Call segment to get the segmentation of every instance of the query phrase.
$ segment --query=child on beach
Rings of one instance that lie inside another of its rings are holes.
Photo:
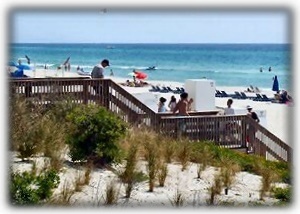
[[[192,109],[192,107],[191,106],[194,101],[193,98],[190,98],[188,102],[188,111],[191,111]]]
[[[166,112],[166,108],[165,105],[166,99],[164,97],[160,97],[158,105],[158,112]]]
[[[168,106],[169,107],[171,112],[173,112],[174,108],[175,110],[176,104],[176,99],[174,95],[172,95],[169,103]]]

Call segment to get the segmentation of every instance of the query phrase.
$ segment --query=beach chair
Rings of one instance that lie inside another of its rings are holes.
[[[257,93],[256,92],[256,97],[252,100],[255,101],[263,101],[263,99],[261,95]]]
[[[174,89],[173,92],[175,94],[181,94],[181,92],[180,88],[176,87],[175,91]]]
[[[176,87],[176,90],[173,90],[173,93],[177,94],[181,94],[182,92],[182,90],[178,87]]]
[[[241,96],[241,99],[249,99],[249,98],[244,92],[240,92]]]
[[[232,98],[237,99],[241,99],[241,94],[239,92],[235,91],[234,93],[236,93],[232,95]]]
[[[222,93],[218,90],[216,90],[215,97],[222,97]]]
[[[159,88],[161,87],[157,86],[158,90],[158,92],[165,93],[169,92],[168,91],[168,89],[166,89],[166,87]]]
[[[262,94],[262,101],[267,101],[268,102],[273,100],[269,98],[264,94]],[[275,101],[275,98],[274,99]]]
[[[172,90],[169,86],[167,87],[166,87],[169,92],[173,92],[173,88]]]
[[[168,88],[164,86],[163,85],[162,90],[161,92],[166,93],[170,92]]]
[[[257,87],[256,86],[254,92],[256,93],[260,93],[261,92],[259,88]]]
[[[222,97],[229,97],[229,96],[225,91],[221,91]]]
[[[251,84],[249,87],[250,87],[251,92],[254,92],[255,89],[254,88]]]
[[[152,88],[148,90],[151,92],[157,92],[157,90],[156,86],[152,85],[151,84]]]

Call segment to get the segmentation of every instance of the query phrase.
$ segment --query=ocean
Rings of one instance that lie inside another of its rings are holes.
[[[109,76],[112,69],[115,76],[131,79],[128,74],[134,69],[144,71],[148,76],[148,80],[153,80],[174,81],[183,83],[187,79],[194,79],[205,78],[215,80],[217,86],[236,86],[249,87],[250,84],[259,88],[272,88],[273,82],[273,77],[277,75],[280,89],[292,90],[292,53],[290,44],[22,44],[18,44],[10,44],[9,49],[9,59],[16,62],[18,58],[28,56],[37,68],[43,68],[45,64],[49,64],[49,69],[55,69],[70,56],[71,71],[76,73],[76,68],[79,66],[89,73],[92,70],[93,66],[105,58],[109,59],[111,66],[105,69],[105,76]],[[156,66],[156,70],[146,70],[147,67]]]

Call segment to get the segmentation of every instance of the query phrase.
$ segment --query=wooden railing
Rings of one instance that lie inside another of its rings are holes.
[[[34,102],[45,104],[52,102],[53,97],[59,97],[66,96],[74,102],[87,104],[92,103],[98,104],[119,115],[123,120],[132,124],[144,124],[150,127],[156,131],[175,138],[184,136],[192,140],[202,140],[211,141],[220,146],[228,148],[246,148],[255,154],[263,156],[267,159],[278,160],[292,162],[292,148],[290,147],[266,129],[252,120],[251,118],[245,115],[227,116],[218,116],[216,111],[206,112],[194,112],[188,117],[180,117],[169,114],[165,114],[157,113],[145,105],[119,85],[109,79],[71,78],[28,78],[26,79],[10,79],[10,89],[11,95],[19,94],[27,97]]]

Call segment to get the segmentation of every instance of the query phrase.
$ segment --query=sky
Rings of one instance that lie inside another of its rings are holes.
[[[99,9],[93,10],[13,10],[9,11],[10,43],[290,43],[290,33],[291,15],[288,10],[230,10],[180,10],[125,10],[109,9],[105,10]]]

